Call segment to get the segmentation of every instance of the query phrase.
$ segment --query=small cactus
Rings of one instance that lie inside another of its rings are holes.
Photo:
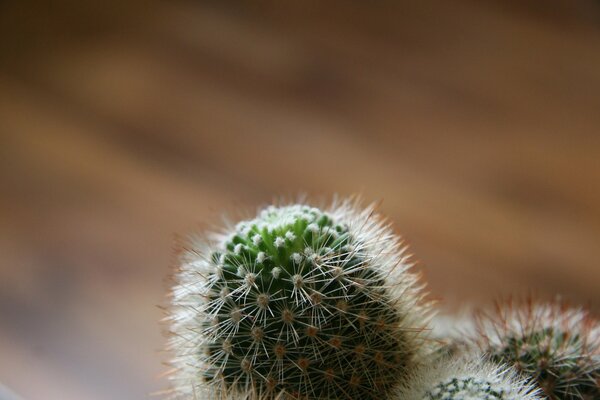
[[[470,356],[462,356],[454,358],[446,358],[426,367],[418,369],[409,385],[399,390],[394,399],[403,400],[539,400],[536,389],[521,378],[512,370],[487,361],[482,358]]]
[[[511,303],[497,306],[496,312],[490,315],[479,315],[478,324],[482,339],[478,340],[481,349],[490,354],[493,360],[511,365],[537,383],[547,398],[554,400],[600,400],[600,325],[584,311],[566,308],[557,302],[543,305],[529,302],[521,306],[515,306]]]
[[[194,241],[184,250],[172,295],[171,332],[170,347],[174,353],[173,398],[191,398],[197,390],[202,391],[202,398],[220,398],[230,397],[262,400],[275,398],[372,399],[381,398],[406,381],[425,349],[423,332],[429,317],[429,306],[424,302],[415,275],[411,274],[399,240],[371,207],[361,212],[352,201],[336,203],[325,211],[304,205],[271,206],[260,212],[256,218],[242,222],[204,241]]]

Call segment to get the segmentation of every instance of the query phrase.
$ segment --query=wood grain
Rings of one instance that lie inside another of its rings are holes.
[[[222,213],[242,208],[250,211],[274,198],[307,193],[317,198],[361,193],[367,202],[382,200],[381,208],[408,242],[433,295],[451,310],[464,305],[486,305],[499,296],[535,293],[542,297],[560,295],[600,312],[600,4],[593,1],[484,1],[360,2],[187,2],[60,2],[3,2],[0,6],[0,270],[0,381],[25,399],[141,399],[165,387],[161,330],[158,324],[171,265],[174,234],[200,230],[218,221]]]

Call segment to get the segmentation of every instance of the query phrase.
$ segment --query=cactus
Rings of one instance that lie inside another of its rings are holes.
[[[468,355],[454,358],[445,358],[434,364],[421,368],[410,381],[409,385],[399,390],[393,398],[400,400],[539,400],[536,389],[521,378],[511,369],[494,364],[481,358]]]
[[[458,356],[464,352],[471,350],[471,346],[465,338],[470,336],[475,329],[475,324],[472,311],[465,308],[453,315],[440,313],[436,314],[430,323],[431,329],[429,338],[438,344],[434,351],[433,355],[439,357]]]
[[[511,303],[497,306],[496,312],[490,315],[479,315],[478,322],[481,338],[477,341],[481,349],[489,353],[494,360],[512,365],[519,371],[537,382],[547,398],[554,400],[583,400],[600,399],[600,325],[584,311],[577,309],[569,309],[557,302],[543,305],[529,301],[521,306],[515,306]]]
[[[399,239],[371,207],[361,212],[353,201],[336,202],[325,211],[305,205],[272,206],[265,209],[254,219],[242,222],[204,240],[191,242],[183,252],[172,295],[170,347],[175,354],[172,376],[173,398],[191,398],[197,390],[202,392],[201,398],[220,398],[230,397],[262,400],[276,398],[369,399],[381,398],[406,381],[427,350],[423,331],[431,314],[415,275],[411,273]]]

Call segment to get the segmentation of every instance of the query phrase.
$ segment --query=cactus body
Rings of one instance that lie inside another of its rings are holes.
[[[535,388],[528,384],[511,370],[472,356],[442,359],[438,363],[420,369],[407,387],[400,390],[394,398],[400,400],[539,400]]]
[[[543,391],[547,398],[554,400],[579,400],[600,399],[600,325],[581,310],[568,309],[557,303],[548,305],[538,305],[530,303],[516,307],[511,304],[500,306],[495,314],[480,317],[479,324],[483,339],[479,341],[482,350],[488,352],[494,360],[514,366],[518,370],[535,381]]]
[[[423,306],[413,275],[409,273],[398,240],[370,209],[360,212],[348,201],[324,211],[304,205],[295,205],[266,208],[254,219],[242,222],[208,243],[192,245],[183,255],[182,264],[173,293],[173,312],[171,317],[172,347],[175,353],[173,381],[177,398],[189,396],[191,388],[199,388],[207,398],[239,397],[254,399],[282,398],[374,399],[385,395],[405,380],[423,348],[420,335],[428,317],[428,309]]]

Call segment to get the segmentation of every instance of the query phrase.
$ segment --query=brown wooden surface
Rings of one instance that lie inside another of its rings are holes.
[[[303,192],[326,198],[334,193],[362,193],[366,201],[383,200],[381,207],[410,244],[434,296],[450,305],[485,304],[500,295],[534,292],[546,297],[559,293],[574,302],[589,303],[596,312],[600,308],[600,3],[593,1],[484,1],[278,2],[234,3],[64,1],[56,2],[0,2],[0,381],[27,399],[141,399],[165,386],[157,376],[163,370],[158,305],[163,303],[174,235],[218,220],[221,211],[256,207],[275,197]]]

